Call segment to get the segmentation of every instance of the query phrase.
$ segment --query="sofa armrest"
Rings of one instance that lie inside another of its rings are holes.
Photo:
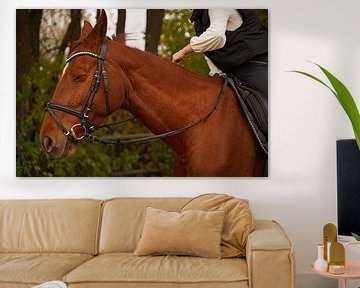
[[[249,288],[266,288],[270,287],[285,288],[294,288],[295,284],[294,282],[295,264],[293,252],[293,246],[291,241],[282,227],[277,222],[268,220],[255,220],[255,229],[248,237],[246,251],[246,256],[248,268],[249,280]]]

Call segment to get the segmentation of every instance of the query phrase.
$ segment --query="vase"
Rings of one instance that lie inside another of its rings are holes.
[[[320,272],[327,272],[328,266],[328,265],[327,261],[324,260],[324,245],[320,244],[319,246],[318,244],[318,257],[314,264],[314,269]]]

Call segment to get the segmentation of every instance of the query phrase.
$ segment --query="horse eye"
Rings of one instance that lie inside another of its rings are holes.
[[[75,77],[73,77],[73,81],[77,82],[81,82],[85,80],[87,76],[86,74],[83,74],[79,75]]]

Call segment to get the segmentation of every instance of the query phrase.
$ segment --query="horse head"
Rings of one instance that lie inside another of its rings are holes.
[[[122,75],[115,76],[115,62],[110,59],[111,48],[112,42],[106,37],[107,27],[107,16],[103,10],[99,19],[93,28],[89,22],[85,21],[81,33],[80,38],[72,43],[66,65],[60,78],[52,98],[50,102],[46,105],[46,110],[39,136],[44,150],[47,155],[53,158],[65,157],[74,153],[76,149],[76,145],[97,126],[104,121],[105,117],[113,112],[120,106],[123,99],[120,95],[125,95],[123,81],[119,79]],[[111,99],[109,95],[117,95],[117,99]],[[113,79],[116,78],[121,81],[109,81],[109,78]]]

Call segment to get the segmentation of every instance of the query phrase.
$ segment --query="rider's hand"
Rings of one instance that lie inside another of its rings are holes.
[[[177,52],[172,56],[172,62],[178,64],[180,64],[183,58],[185,58],[186,54],[181,50]]]
[[[192,48],[190,44],[189,44],[177,52],[172,56],[172,62],[178,64],[180,64],[183,59],[189,54],[192,52]]]

